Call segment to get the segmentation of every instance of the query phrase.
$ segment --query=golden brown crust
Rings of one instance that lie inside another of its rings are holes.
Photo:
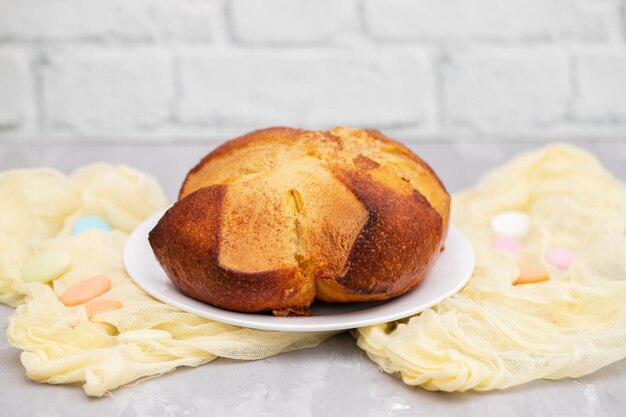
[[[393,146],[398,152],[417,163],[430,173],[437,182],[444,192],[447,193],[447,190],[444,185],[439,178],[435,173],[428,163],[427,163],[421,158],[404,145],[391,139],[378,130],[374,129],[366,129],[365,132],[371,137],[384,142]]]
[[[286,128],[271,128],[253,132],[228,142],[207,155],[188,174],[181,188],[179,200],[163,217],[150,235],[150,242],[159,261],[176,286],[189,296],[220,307],[240,311],[272,311],[276,315],[307,315],[313,299],[333,302],[374,301],[398,296],[418,285],[427,273],[442,248],[448,225],[450,200],[447,192],[430,167],[407,148],[377,131],[337,128],[330,131],[310,131]]]
[[[408,195],[399,195],[373,180],[367,173],[337,168],[333,171],[357,196],[366,208],[369,214],[368,220],[361,230],[351,250],[344,270],[339,277],[334,280],[317,281],[316,298],[328,302],[370,301],[387,299],[402,294],[418,285],[427,273],[439,252],[442,232],[442,218],[417,190]]]
[[[223,308],[240,311],[252,312],[290,308],[300,308],[311,304],[312,296],[301,298],[298,291],[301,285],[299,272],[295,267],[252,273],[245,273],[221,266],[218,261],[220,242],[221,207],[226,193],[226,185],[215,185],[200,189],[177,203],[167,211],[149,235],[149,241],[157,258],[172,281],[181,292],[195,299]]]
[[[179,191],[179,199],[190,192],[186,187],[193,176],[200,171],[213,160],[241,150],[252,143],[265,142],[273,142],[277,144],[288,144],[298,139],[301,135],[306,134],[305,130],[282,127],[272,127],[254,131],[228,141],[218,147],[201,159],[201,161],[189,171]]]

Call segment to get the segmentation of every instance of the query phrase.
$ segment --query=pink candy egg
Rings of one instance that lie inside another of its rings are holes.
[[[521,248],[519,243],[514,239],[510,237],[504,236],[500,236],[493,239],[492,243],[492,247],[496,249],[504,251],[509,252],[514,255],[518,254]]]
[[[546,260],[551,264],[558,268],[563,269],[568,269],[573,262],[575,258],[575,254],[572,250],[565,248],[553,248],[547,251]]]

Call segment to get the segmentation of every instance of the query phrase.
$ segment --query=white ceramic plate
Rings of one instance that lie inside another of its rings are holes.
[[[124,262],[129,276],[146,292],[161,301],[196,315],[222,322],[256,329],[305,332],[343,330],[382,323],[408,317],[436,304],[460,290],[470,278],[474,268],[474,253],[468,240],[454,227],[450,227],[445,247],[445,251],[441,253],[429,274],[418,287],[402,296],[382,302],[341,304],[313,303],[311,317],[276,317],[266,314],[255,314],[234,312],[209,305],[191,298],[178,291],[157,262],[147,238],[149,231],[154,227],[166,210],[154,214],[135,229],[129,238],[124,249]]]

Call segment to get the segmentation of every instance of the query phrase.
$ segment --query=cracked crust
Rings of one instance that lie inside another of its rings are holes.
[[[222,238],[221,222],[223,216],[222,212],[228,191],[226,185],[213,185],[200,189],[181,200],[165,213],[157,225],[149,234],[149,241],[157,258],[172,281],[183,293],[191,297],[216,306],[233,310],[251,312],[292,308],[297,310],[312,303],[314,293],[311,287],[308,292],[296,264],[282,266],[272,269],[245,272],[223,265],[219,260]]]
[[[149,239],[157,258],[172,281],[184,293],[199,300],[227,309],[250,312],[271,311],[276,315],[307,315],[314,299],[330,302],[346,302],[383,300],[400,295],[418,285],[429,270],[442,247],[448,225],[450,199],[447,192],[430,167],[408,149],[378,132],[339,128],[324,132],[281,128],[271,128],[254,132],[228,142],[207,155],[187,176],[181,188],[179,201],[169,209],[150,234]]]

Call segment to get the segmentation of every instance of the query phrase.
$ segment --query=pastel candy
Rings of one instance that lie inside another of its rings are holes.
[[[173,335],[169,332],[164,330],[152,329],[140,329],[136,330],[133,330],[121,333],[117,337],[117,341],[121,343],[128,343],[148,341],[157,341],[171,339]]]
[[[72,229],[72,235],[76,235],[80,234],[89,229],[99,229],[105,231],[111,231],[111,226],[102,218],[98,216],[86,216],[82,217],[75,222]]]
[[[87,315],[89,319],[93,318],[94,316],[98,314],[120,309],[122,308],[122,303],[116,300],[108,299],[102,299],[102,298],[87,302],[84,306],[86,310]]]
[[[552,248],[547,252],[546,256],[546,260],[550,263],[558,268],[564,269],[568,269],[574,261],[575,257],[575,252],[566,248]]]
[[[530,218],[526,213],[518,211],[506,211],[500,213],[492,218],[491,223],[492,229],[496,234],[511,237],[523,237],[529,232],[530,226]]]
[[[23,280],[29,282],[48,282],[57,278],[67,271],[69,269],[71,262],[71,256],[64,252],[52,251],[47,251],[26,259],[22,268],[21,275]]]
[[[519,277],[515,280],[514,285],[521,285],[526,284],[537,283],[549,280],[549,273],[545,269],[541,268],[524,268],[520,270]]]
[[[104,276],[95,276],[78,282],[65,290],[61,297],[61,301],[67,306],[74,306],[83,304],[107,292],[111,287],[111,282],[109,278]]]
[[[514,255],[518,254],[521,248],[519,243],[514,239],[510,237],[506,236],[500,236],[495,238],[492,242],[492,247],[496,249],[504,251],[509,252]]]

